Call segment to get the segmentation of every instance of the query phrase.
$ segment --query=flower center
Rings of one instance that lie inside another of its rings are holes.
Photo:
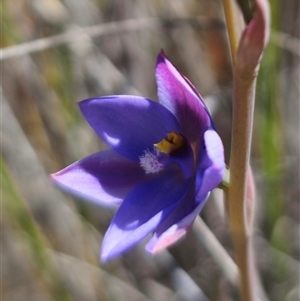
[[[184,136],[176,132],[172,132],[168,133],[166,137],[159,142],[154,145],[154,151],[152,152],[148,150],[144,151],[144,154],[140,158],[140,164],[147,174],[153,173],[157,173],[164,169],[165,165],[173,161],[169,156],[177,155],[180,151],[184,149],[186,145],[186,140]]]
[[[177,152],[181,150],[185,147],[186,143],[186,140],[184,136],[179,133],[173,131],[169,133],[168,133],[166,137],[162,140],[156,144],[154,144],[154,145],[160,152],[168,155],[172,155]]]

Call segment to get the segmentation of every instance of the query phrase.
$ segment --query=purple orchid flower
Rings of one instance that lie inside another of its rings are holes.
[[[154,253],[174,243],[186,233],[204,205],[210,192],[221,183],[225,169],[223,145],[214,125],[210,114],[201,96],[190,82],[171,64],[162,51],[158,56],[156,68],[156,76],[159,103],[142,97],[134,96],[109,96],[87,99],[79,103],[82,113],[90,125],[103,140],[111,147],[107,150],[98,152],[79,161],[52,175],[55,182],[68,191],[100,204],[120,205],[103,239],[101,260],[105,261],[119,255],[152,233],[153,235],[145,247],[149,252]]]

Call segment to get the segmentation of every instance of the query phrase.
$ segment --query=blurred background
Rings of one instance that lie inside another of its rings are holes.
[[[207,101],[225,146],[227,162],[230,150],[232,72],[221,0],[154,0],[150,1],[118,0],[2,0],[1,45],[4,49],[1,60],[1,300],[18,301],[78,300],[85,301],[199,300],[224,301],[239,300],[236,287],[207,250],[205,239],[199,241],[193,231],[168,251],[153,257],[145,253],[141,243],[123,256],[106,264],[99,263],[99,252],[102,238],[114,213],[112,209],[98,207],[66,195],[53,186],[48,175],[89,154],[106,148],[81,116],[76,102],[89,97],[113,94],[128,94],[141,95],[156,100],[156,89],[154,71],[157,53],[162,49],[179,70],[191,80]],[[271,40],[262,61],[258,82],[251,163],[257,188],[257,198],[254,246],[256,263],[266,300],[279,301],[299,301],[300,236],[299,209],[299,148],[300,144],[299,65],[299,27],[300,5],[298,0],[271,0],[272,28]],[[216,189],[200,216],[232,257],[232,246],[223,207],[222,193]],[[27,42],[39,40],[35,45]],[[19,49],[9,46],[22,45]]]

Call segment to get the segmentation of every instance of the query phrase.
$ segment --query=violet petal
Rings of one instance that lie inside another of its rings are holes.
[[[186,193],[191,182],[183,179],[181,174],[170,169],[163,172],[161,176],[157,178],[136,186],[127,196],[117,212],[110,226],[105,235],[102,245],[102,260],[104,261],[118,255],[146,237],[150,233],[156,229],[157,227],[170,213]]]
[[[171,155],[164,155],[161,161],[166,164],[170,163],[177,164],[180,168],[182,172],[184,178],[188,178],[192,176],[194,172],[194,154],[192,149],[189,143],[187,142],[183,149],[179,150],[179,152]]]
[[[209,113],[201,97],[194,87],[185,79],[164,55],[162,51],[158,56],[156,68],[156,80],[158,88],[158,96],[159,102],[172,112],[178,120],[182,128],[185,135],[192,145],[198,145],[199,136],[205,128],[212,126],[212,121]]]
[[[209,129],[204,134],[204,143],[205,147],[202,151],[202,153],[200,156],[200,162],[197,171],[196,179],[197,193],[197,197],[204,195],[218,186],[221,182],[223,178],[225,170],[224,154],[224,150],[222,142],[219,136],[215,130]]]
[[[79,103],[82,112],[87,121],[100,137],[120,154],[125,157],[134,161],[139,161],[139,158],[146,149],[152,150],[154,144],[162,140],[169,132],[173,131],[182,132],[178,122],[173,114],[160,104],[142,97],[134,96],[108,96],[85,100]]]
[[[76,162],[62,170],[52,175],[53,180],[61,187],[71,193],[96,203],[112,205],[119,205],[134,186],[146,180],[151,179],[151,176],[145,174],[144,170],[140,167],[139,163],[131,161],[121,156],[111,149],[109,149],[89,156]]]
[[[186,202],[181,202],[170,215],[158,228],[154,234],[151,240],[147,243],[146,248],[151,254],[156,253],[164,249],[178,241],[181,237],[182,238],[191,227],[195,219],[198,215],[202,209],[205,204],[209,194],[203,196],[192,206],[187,206]],[[187,199],[193,197],[193,192],[186,197],[187,202],[188,200],[191,205],[193,203],[192,199]]]

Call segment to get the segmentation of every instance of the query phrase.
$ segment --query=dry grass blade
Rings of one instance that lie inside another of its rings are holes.
[[[125,301],[129,300],[136,301],[150,301],[148,298],[132,286],[125,282],[96,267],[69,255],[52,251],[51,252],[53,260],[58,268],[61,276],[67,287],[81,300],[79,296],[82,296],[82,300],[89,300],[94,301],[99,300],[92,292],[96,291],[98,297],[101,296],[101,300],[112,300]],[[88,286],[82,286],[82,282],[87,282]],[[86,287],[85,291],[80,290],[82,287]],[[88,289],[89,285],[91,289]]]
[[[231,284],[235,286],[237,285],[239,276],[238,269],[232,258],[231,258],[223,247],[211,231],[206,225],[200,217],[196,219],[193,228],[195,232],[196,236],[199,241],[204,247],[220,268],[224,276],[228,279]]]
[[[2,139],[2,153],[18,189],[24,197],[29,210],[39,224],[44,230],[50,240],[52,239],[53,245],[57,245],[68,253],[81,258],[84,256],[84,239],[82,235],[82,227],[80,219],[66,203],[62,195],[52,186],[35,153],[25,136],[7,102],[3,96],[2,103],[2,125],[1,129]]]
[[[181,18],[165,20],[154,18],[131,19],[122,21],[114,22],[83,28],[79,28],[54,36],[48,38],[44,38],[25,43],[18,45],[11,46],[1,49],[1,54],[0,59],[3,60],[40,51],[60,45],[77,41],[87,36],[92,37],[96,37],[129,32],[152,28],[154,29],[158,29],[164,25],[168,26],[172,26],[175,24],[187,23],[196,25],[205,29],[210,28],[224,28],[223,23],[217,20],[212,20],[202,17],[197,17],[193,18]]]

